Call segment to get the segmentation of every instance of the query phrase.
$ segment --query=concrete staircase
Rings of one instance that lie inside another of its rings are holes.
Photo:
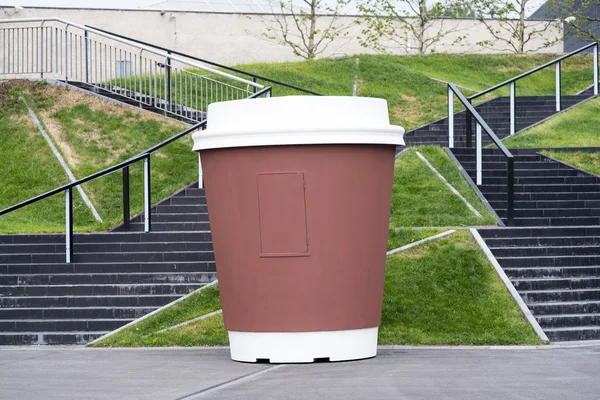
[[[516,133],[538,123],[556,114],[555,96],[521,96],[516,98]],[[501,140],[510,134],[509,126],[510,116],[510,99],[506,97],[498,97],[474,107]],[[448,118],[444,118],[432,123],[408,132],[404,135],[407,146],[424,145],[437,145],[445,147],[449,146],[448,137]],[[466,112],[459,112],[454,115],[455,139],[455,147],[462,148],[466,147]],[[588,99],[593,96],[593,90],[590,88],[577,95],[569,96],[562,96],[561,106],[563,110]],[[483,138],[484,145],[490,144],[491,140],[484,133]],[[473,126],[473,144],[475,140],[474,121]]]
[[[514,222],[515,226],[565,226],[600,225],[600,179],[581,170],[559,163],[540,155],[536,149],[510,149],[515,156],[515,203]],[[483,149],[483,183],[479,189],[499,216],[506,222],[506,159],[498,149]],[[475,179],[475,149],[453,149],[453,153],[471,177]]]
[[[131,232],[122,232],[122,227],[111,233],[76,234],[74,238],[74,263],[64,264],[65,253],[64,235],[0,235],[0,345],[45,344],[84,344],[188,293],[216,279],[216,273],[204,191],[191,185],[153,208],[153,233],[141,233],[143,226],[139,221],[142,215],[133,219]]]
[[[544,227],[479,229],[479,232],[544,331],[551,341],[600,340],[600,226],[588,227]]]
[[[534,149],[510,149],[515,156],[515,196],[514,227],[480,229],[479,232],[503,269],[551,341],[566,341],[600,339],[600,178],[542,156]],[[478,188],[498,215],[506,222],[506,159],[498,149],[483,149],[483,184]],[[473,149],[454,149],[453,153],[471,177],[475,180],[475,155]]]

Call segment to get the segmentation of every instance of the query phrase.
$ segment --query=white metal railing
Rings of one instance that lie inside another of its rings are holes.
[[[593,42],[578,49],[572,52],[557,58],[533,69],[468,97],[467,100],[471,105],[473,100],[479,97],[492,92],[509,84],[510,93],[509,96],[510,108],[509,129],[510,135],[516,134],[516,116],[517,112],[516,95],[516,87],[517,81],[539,71],[549,67],[554,67],[555,71],[555,111],[560,112],[562,108],[561,62],[591,48],[593,52],[593,80],[592,84],[593,92],[593,96],[598,96],[599,92],[599,67],[598,52],[600,43]],[[455,144],[454,111],[453,92],[448,88],[448,119],[449,147],[453,148]],[[466,147],[471,147],[472,138],[471,113],[465,111],[466,123]]]
[[[177,116],[194,121],[201,121],[209,103],[246,98],[265,87],[257,83],[208,66],[203,63],[135,42],[122,37],[57,18],[0,19],[0,78],[49,78],[88,85],[101,92],[106,91],[135,101],[141,107],[152,107],[172,116]],[[200,75],[192,70],[204,71]]]

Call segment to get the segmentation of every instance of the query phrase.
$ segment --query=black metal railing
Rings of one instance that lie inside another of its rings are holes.
[[[324,95],[307,89],[306,89],[293,85],[282,82],[266,77],[245,71],[208,60],[197,57],[150,43],[135,39],[112,32],[88,25],[85,26],[100,32],[104,33],[149,47],[166,52],[170,54],[181,56],[196,61],[223,69],[252,78],[254,83],[260,83],[259,80],[291,89],[308,94],[320,96]]]
[[[66,250],[66,263],[71,263],[73,256],[73,201],[72,190],[77,186],[108,175],[118,171],[122,171],[123,193],[123,228],[128,231],[130,227],[130,209],[129,166],[143,160],[144,168],[144,232],[151,232],[151,177],[150,158],[153,153],[167,145],[195,131],[206,129],[207,121],[204,120],[196,124],[118,164],[75,181],[36,196],[0,211],[0,217],[16,210],[58,194],[65,191],[66,202],[65,206],[66,224],[65,236]],[[263,95],[270,98],[272,93],[271,87],[266,87],[248,98],[257,98]],[[203,182],[201,172],[199,178],[199,183]]]
[[[593,95],[597,97],[599,89],[598,68],[598,58],[599,42],[594,42],[580,48],[572,52],[557,58],[530,70],[520,74],[510,79],[488,88],[466,98],[471,105],[473,100],[503,87],[509,85],[510,89],[510,116],[509,129],[510,135],[516,134],[516,103],[517,81],[549,67],[555,66],[555,111],[558,112],[562,110],[562,102],[561,83],[562,79],[561,70],[561,62],[593,47]],[[470,113],[466,113],[466,147],[472,147],[472,122]],[[450,147],[453,147],[454,137],[454,126],[449,126],[449,137]],[[448,111],[453,114],[453,109]]]
[[[506,211],[507,225],[513,225],[514,219],[514,156],[505,146],[469,101],[461,92],[455,84],[449,82],[448,86],[449,96],[449,104],[453,106],[453,99],[455,95],[466,109],[466,113],[471,115],[475,120],[476,124],[476,183],[478,186],[482,185],[483,164],[482,159],[483,146],[482,131],[484,131],[492,141],[501,151],[506,158],[507,176],[507,207]],[[449,123],[453,122],[451,117]]]

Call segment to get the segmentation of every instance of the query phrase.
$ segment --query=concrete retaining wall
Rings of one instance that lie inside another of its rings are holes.
[[[191,12],[140,10],[63,9],[53,8],[28,8],[15,12],[15,8],[0,8],[0,19],[57,17],[81,24],[85,24],[104,29],[193,55],[229,65],[258,62],[278,62],[299,60],[288,47],[269,42],[260,36],[265,29],[265,19],[273,17],[268,15],[223,13]],[[435,52],[463,53],[504,53],[511,52],[505,44],[497,43],[490,49],[485,49],[475,43],[487,39],[492,40],[491,36],[483,24],[476,20],[459,19],[439,21],[435,25],[444,24],[444,30],[456,30],[448,34],[435,46]],[[339,19],[340,24],[351,25],[348,37],[337,39],[321,56],[326,57],[348,55],[375,52],[360,46],[357,38],[362,28],[356,24],[351,24],[357,17],[345,16]],[[543,42],[560,34],[560,27],[546,33],[545,38],[540,38],[532,41],[528,48],[535,49]],[[547,53],[563,53],[563,41],[539,52]],[[415,53],[404,45],[393,49],[390,53],[401,55]],[[453,45],[456,37],[468,35],[460,44]],[[544,24],[539,21],[528,21],[527,25]],[[322,17],[324,24],[328,17]]]

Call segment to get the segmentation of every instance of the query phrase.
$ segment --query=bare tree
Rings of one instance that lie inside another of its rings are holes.
[[[290,47],[294,54],[305,59],[313,59],[324,52],[335,39],[339,37],[347,36],[350,23],[344,25],[340,23],[341,12],[350,0],[338,0],[333,5],[323,0],[301,0],[297,6],[292,0],[284,0],[275,4],[271,4],[272,14],[262,19],[266,29],[262,34],[263,38],[276,43]]]
[[[445,27],[447,19],[457,17],[456,12],[461,9],[454,3],[447,3],[437,2],[429,7],[427,0],[365,0],[357,6],[362,14],[359,24],[364,25],[359,40],[362,46],[371,48],[384,52],[389,48],[399,47],[422,55],[427,53],[434,52],[434,47],[444,36],[458,31],[458,27],[449,28]],[[458,36],[454,43],[461,41],[467,36]]]
[[[476,0],[480,23],[484,24],[494,40],[484,40],[477,43],[481,46],[491,48],[499,42],[505,44],[513,53],[522,54],[529,52],[535,52],[553,45],[560,41],[560,26],[556,20],[526,20],[526,14],[532,0]]]

